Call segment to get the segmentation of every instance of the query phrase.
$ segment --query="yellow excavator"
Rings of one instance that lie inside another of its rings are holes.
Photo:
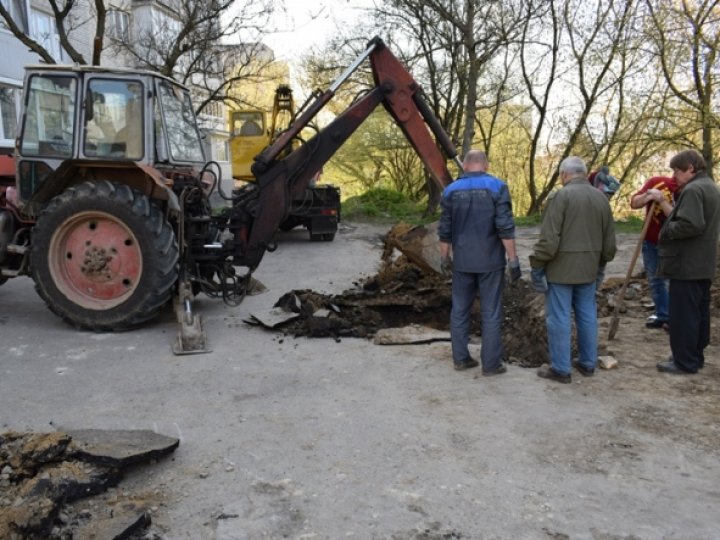
[[[281,84],[276,87],[272,111],[268,119],[266,112],[260,109],[252,109],[230,110],[230,147],[233,178],[240,189],[245,185],[255,182],[255,176],[251,170],[255,157],[271,144],[292,125],[295,118],[295,107],[292,90],[288,85]],[[285,218],[278,227],[286,231],[301,225],[307,229],[311,240],[318,241],[332,241],[335,237],[340,219],[340,188],[330,184],[318,184],[322,168],[314,176],[302,194],[294,196]],[[284,149],[279,157],[285,157],[298,148],[300,143],[296,137]]]

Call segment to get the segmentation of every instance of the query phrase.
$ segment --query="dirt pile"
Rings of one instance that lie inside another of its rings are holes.
[[[400,224],[386,234],[380,269],[375,275],[355,283],[353,288],[339,295],[325,295],[309,290],[294,290],[282,295],[275,308],[285,315],[266,326],[294,336],[343,338],[348,337],[373,338],[380,330],[418,325],[436,330],[448,331],[451,300],[451,284],[440,274],[436,232],[427,228]],[[534,368],[548,361],[547,342],[543,295],[535,293],[524,278],[513,285],[506,285],[503,298],[504,311],[503,336],[508,362]],[[619,318],[645,318],[652,313],[653,305],[644,273],[638,273],[631,278],[625,293],[625,299],[619,311]],[[597,293],[599,319],[612,317],[624,278],[607,278]],[[720,313],[720,280],[716,280],[713,289],[713,317]],[[599,332],[599,355],[608,355],[607,333],[602,327]],[[480,337],[479,306],[477,300],[473,310],[473,333]]]
[[[356,284],[355,288],[338,295],[325,295],[309,290],[294,290],[283,295],[275,305],[279,308],[298,316],[276,327],[286,334],[295,336],[340,338],[345,337],[371,338],[381,329],[419,325],[438,330],[448,330],[451,300],[451,286],[442,276],[425,274],[404,256],[385,264],[378,274]],[[504,310],[503,337],[509,362],[527,366],[538,366],[547,360],[547,353],[543,297],[532,292],[526,282],[522,280],[516,284],[505,288],[503,300]],[[473,333],[480,336],[479,307],[477,301],[473,309]]]
[[[353,288],[339,295],[325,295],[309,290],[294,290],[284,294],[275,305],[276,309],[291,315],[274,319],[272,324],[263,323],[260,316],[250,322],[281,330],[287,335],[313,337],[351,337],[372,338],[381,329],[419,325],[437,330],[448,331],[451,300],[451,283],[434,269],[440,264],[431,257],[437,250],[435,234],[419,228],[401,225],[395,228],[386,236],[380,269],[375,275],[355,283]],[[514,285],[505,287],[503,336],[509,361],[528,366],[537,366],[547,360],[543,297],[531,291],[527,282],[522,280]],[[472,332],[481,336],[479,324],[479,304],[475,302]],[[429,261],[424,265],[414,261]],[[402,245],[402,254],[398,249]]]
[[[30,433],[8,432],[0,434],[0,538],[11,540],[37,538],[56,540],[102,538],[128,538],[143,531],[150,523],[150,508],[157,503],[156,496],[120,494],[111,489],[119,483],[126,468],[137,463],[149,461],[171,452],[178,446],[179,441],[147,431],[123,431],[80,430],[52,433]]]

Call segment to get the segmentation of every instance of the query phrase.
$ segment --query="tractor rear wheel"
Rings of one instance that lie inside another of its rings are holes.
[[[170,298],[178,276],[178,248],[174,232],[159,209],[144,195],[125,185],[103,181],[96,183],[88,182],[72,187],[53,199],[42,212],[33,231],[30,263],[37,292],[52,311],[74,326],[95,331],[120,331],[136,326],[154,317]]]

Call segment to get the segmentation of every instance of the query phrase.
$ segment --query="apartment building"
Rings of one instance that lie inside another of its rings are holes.
[[[138,67],[139,63],[130,54],[126,54],[118,44],[122,42],[133,42],[136,36],[159,35],[166,39],[173,40],[181,26],[180,12],[172,6],[172,0],[165,2],[157,0],[108,0],[107,5],[104,48],[101,58],[101,64],[109,67]],[[9,30],[6,24],[0,23],[0,49],[5,55],[0,70],[0,153],[11,153],[16,135],[25,65],[41,63],[41,57],[34,53]],[[27,35],[42,45],[51,55],[57,64],[70,63],[71,59],[62,48],[48,0],[0,0],[18,27]],[[198,117],[205,147],[206,157],[219,163],[223,171],[223,176],[229,178],[231,173],[228,147],[227,114],[223,103],[215,102],[205,107]],[[94,4],[88,0],[80,0],[70,15],[68,37],[69,42],[83,57],[86,62],[90,63],[97,18],[94,9]],[[189,86],[199,101],[204,97],[200,86],[194,86],[191,79]]]
[[[33,52],[10,31],[7,24],[0,17],[0,49],[3,55],[3,60],[0,64],[0,154],[8,154],[12,152],[17,129],[18,113],[21,102],[21,93],[25,65],[40,63],[40,57]],[[17,26],[27,35],[42,45],[58,63],[66,62],[67,58],[60,46],[60,41],[56,31],[50,8],[47,2],[34,2],[30,0],[0,0],[0,2]]]

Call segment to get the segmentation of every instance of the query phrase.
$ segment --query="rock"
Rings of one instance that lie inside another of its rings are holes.
[[[151,521],[149,514],[142,509],[132,506],[128,508],[124,507],[116,507],[113,509],[112,516],[96,518],[89,522],[80,526],[73,534],[73,540],[126,539],[148,527]]]
[[[244,320],[247,324],[256,325],[260,325],[265,327],[271,329],[281,326],[291,321],[300,317],[299,313],[290,312],[278,307],[274,307],[262,314],[255,313],[251,314],[249,318]]]
[[[598,363],[602,369],[612,369],[618,367],[618,361],[614,357],[610,356],[598,356]]]
[[[450,335],[448,331],[442,331],[416,324],[395,328],[387,328],[378,330],[373,339],[373,343],[380,345],[415,344],[429,343],[436,341],[450,341]]]
[[[121,468],[160,457],[173,451],[179,446],[179,439],[164,436],[148,430],[103,430],[93,429],[79,430],[65,429],[64,431],[72,438],[73,448],[77,456],[86,462]]]
[[[9,485],[0,498],[0,538],[55,538],[59,540],[69,538],[134,538],[149,522],[147,510],[132,503],[120,505],[92,502],[83,505],[77,514],[69,505],[76,500],[101,493],[119,482],[124,467],[144,461],[151,462],[175,449],[180,441],[148,431],[68,430],[54,433],[26,434],[11,432],[0,435],[0,454],[9,465],[2,467],[5,476],[12,475],[17,481],[17,486],[5,479]],[[76,531],[79,521],[82,529]],[[124,493],[125,499],[131,496]]]

